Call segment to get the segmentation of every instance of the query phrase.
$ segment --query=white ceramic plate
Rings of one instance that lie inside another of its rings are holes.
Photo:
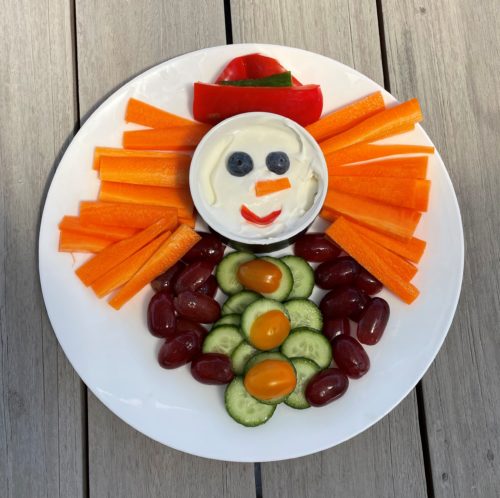
[[[421,378],[436,355],[449,329],[459,296],[463,269],[463,234],[456,196],[442,160],[437,152],[430,160],[431,196],[430,209],[419,226],[417,234],[429,242],[415,281],[422,294],[413,305],[407,306],[386,291],[382,294],[391,304],[391,318],[383,339],[375,347],[367,347],[372,368],[361,380],[351,381],[346,395],[328,406],[299,411],[280,404],[270,422],[257,428],[246,428],[236,423],[225,413],[222,387],[202,385],[192,379],[188,367],[167,371],[158,366],[155,357],[161,343],[146,330],[146,306],[152,292],[147,288],[118,313],[97,298],[74,276],[74,269],[87,257],[58,253],[58,223],[64,214],[77,214],[80,200],[97,198],[99,181],[91,166],[94,146],[121,146],[121,134],[126,127],[123,118],[127,99],[133,96],[183,116],[191,116],[193,81],[212,81],[228,61],[238,55],[259,52],[276,58],[304,83],[320,83],[324,96],[324,113],[382,88],[362,74],[331,59],[302,50],[278,46],[248,44],[209,48],[170,60],[147,71],[122,87],[101,105],[85,123],[68,148],[58,167],[47,197],[41,224],[39,247],[39,265],[42,288],[48,314],[58,339],[68,358],[84,382],[106,406],[131,426],[163,444],[199,456],[231,461],[268,461],[292,458],[316,452],[343,442],[371,426],[397,405]],[[425,132],[418,126],[414,132],[399,136],[394,142],[432,144]],[[384,91],[388,103],[395,99]],[[318,220],[315,228],[321,229],[325,226]]]

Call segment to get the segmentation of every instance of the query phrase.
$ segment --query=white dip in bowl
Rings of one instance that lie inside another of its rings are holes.
[[[327,192],[328,174],[324,157],[317,143],[305,129],[290,119],[270,113],[256,112],[238,115],[219,123],[202,139],[193,156],[190,172],[190,188],[197,211],[209,226],[234,245],[265,246],[282,247],[292,242],[293,237],[304,231],[314,221],[320,210]],[[256,192],[256,183],[263,180],[289,180],[290,187],[270,194],[258,196]],[[272,153],[279,153],[278,157],[285,158],[285,171],[270,167]],[[244,158],[243,167],[234,169],[230,165],[232,157]],[[257,221],[251,221],[254,215]]]

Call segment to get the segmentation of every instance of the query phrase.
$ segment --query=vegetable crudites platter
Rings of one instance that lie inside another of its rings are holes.
[[[64,351],[85,383],[112,411],[141,432],[169,446],[200,456],[232,461],[269,461],[301,456],[333,446],[368,428],[399,403],[421,378],[439,350],[451,323],[460,290],[463,265],[463,237],[459,210],[453,188],[437,151],[419,124],[425,119],[418,99],[399,102],[368,78],[333,60],[302,50],[269,45],[234,45],[197,51],[156,66],[120,88],[94,112],[69,146],[52,181],[43,214],[40,235],[40,279],[49,317]]]

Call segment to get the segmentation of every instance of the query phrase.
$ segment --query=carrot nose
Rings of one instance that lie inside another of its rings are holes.
[[[288,177],[281,178],[272,180],[263,180],[255,182],[255,188],[256,196],[259,197],[267,195],[274,193],[291,188],[291,184]]]

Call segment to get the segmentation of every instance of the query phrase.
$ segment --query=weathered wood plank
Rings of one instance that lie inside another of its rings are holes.
[[[374,497],[426,496],[426,489],[415,393],[413,391],[396,409],[373,428],[349,442],[322,453],[292,461],[262,464],[262,476],[263,496],[315,497],[338,496]],[[375,1],[319,1],[312,4],[305,0],[294,2],[293,8],[284,0],[272,0],[264,3],[241,0],[232,0],[231,7],[234,42],[260,41],[295,46],[324,54],[354,67],[382,84],[383,76]]]
[[[0,282],[0,495],[7,497],[75,497],[84,496],[86,486],[83,463],[82,386],[58,345],[45,312],[37,275],[37,244],[39,220],[48,180],[72,133],[77,119],[73,56],[71,3],[65,0],[49,1],[0,2],[0,30],[2,38],[0,50],[0,266],[2,273]]]
[[[79,78],[79,98],[82,115],[89,112],[103,97],[132,76],[159,62],[179,54],[207,46],[225,43],[225,33],[223,3],[215,0],[204,2],[202,9],[198,1],[138,1],[125,3],[116,0],[107,2],[93,1],[77,1],[77,35]],[[154,442],[132,429],[112,414],[89,392],[88,414],[89,436],[90,497],[110,496],[117,497],[169,496],[182,497],[203,495],[208,497],[217,496],[251,497],[255,496],[253,465],[226,464],[194,457],[173,450]]]
[[[444,347],[430,371],[424,378],[423,387],[434,488],[436,497],[491,497],[500,495],[500,426],[497,419],[500,409],[500,337],[498,333],[499,297],[500,224],[498,159],[500,155],[500,87],[497,79],[500,69],[500,8],[497,0],[487,0],[477,3],[466,0],[444,0],[440,2],[405,0],[383,0],[383,9],[391,87],[396,96],[402,99],[415,95],[421,101],[426,119],[424,125],[443,156],[455,186],[461,208],[467,249],[462,293],[457,314]]]

